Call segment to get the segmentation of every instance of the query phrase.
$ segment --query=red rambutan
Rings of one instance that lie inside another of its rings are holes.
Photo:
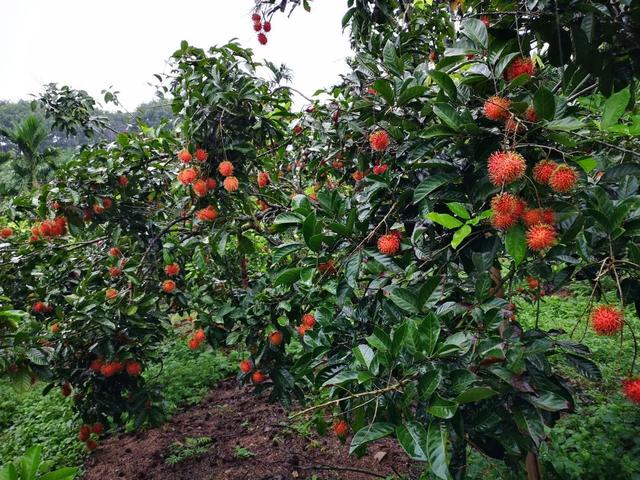
[[[529,248],[535,251],[540,251],[552,246],[557,241],[557,233],[553,226],[544,223],[540,223],[529,228],[526,233],[526,241]]]
[[[509,108],[511,105],[511,101],[507,98],[496,96],[492,96],[485,101],[483,109],[485,117],[490,120],[496,121],[503,120],[509,117]]]
[[[226,160],[224,160],[219,164],[218,169],[219,172],[222,176],[227,177],[233,175],[234,170],[234,166],[233,165],[230,161]]]
[[[238,179],[234,176],[230,176],[225,178],[223,185],[224,189],[228,192],[233,192],[237,191],[239,187],[239,183]]]
[[[373,173],[377,175],[381,175],[385,173],[388,169],[388,165],[384,164],[378,164],[380,165],[375,165],[373,168]]]
[[[165,266],[165,272],[168,276],[173,277],[179,274],[180,270],[180,265],[174,262]]]
[[[250,372],[252,369],[252,362],[249,360],[245,359],[240,362],[239,367],[242,373],[246,374]]]
[[[316,322],[316,320],[313,314],[309,313],[306,314],[302,316],[302,323],[307,327],[311,329],[315,326]]]
[[[142,372],[142,365],[137,361],[133,360],[126,362],[126,371],[128,375],[134,377],[139,376]]]
[[[535,165],[533,169],[533,177],[535,181],[541,184],[548,184],[549,180],[551,176],[558,166],[558,164],[551,160],[546,159],[542,160]]]
[[[278,331],[273,331],[275,332],[270,333],[268,338],[271,345],[276,346],[277,346],[281,345],[283,340],[283,336],[282,332]]]
[[[400,247],[400,241],[396,235],[392,234],[387,234],[380,237],[377,242],[377,247],[380,253],[391,256],[395,255],[399,251]]]
[[[565,193],[573,189],[578,179],[578,175],[575,169],[568,165],[560,163],[550,176],[548,183],[551,188],[556,192],[561,193]]]
[[[384,151],[388,148],[390,143],[390,139],[389,135],[386,131],[382,130],[376,130],[369,135],[369,142],[372,149],[379,152]]]
[[[526,169],[526,163],[523,157],[519,153],[512,151],[498,151],[491,154],[488,160],[488,171],[490,180],[494,185],[499,187],[513,182],[523,177]]]
[[[636,404],[640,404],[640,378],[630,378],[622,381],[623,387],[623,392],[626,397],[631,401]]]
[[[507,81],[511,81],[521,75],[526,74],[532,77],[536,72],[536,68],[534,63],[531,58],[524,58],[520,57],[513,60],[507,68],[504,73],[504,77]]]
[[[257,177],[257,181],[259,188],[263,188],[267,186],[270,182],[270,178],[268,173],[264,172],[260,172]]]
[[[13,229],[9,227],[5,227],[0,230],[0,237],[4,238],[2,239],[7,239],[11,237],[13,234]]]
[[[186,168],[178,173],[177,177],[179,182],[185,185],[189,185],[195,181],[198,175],[197,171],[192,168]]]
[[[622,311],[611,305],[599,305],[591,311],[590,318],[591,326],[598,335],[607,336],[612,336],[622,329],[624,321]]]
[[[175,281],[171,280],[165,280],[162,284],[162,291],[165,293],[170,294],[174,292],[176,288],[176,284]]]
[[[263,33],[259,33],[257,37],[260,44],[262,45],[266,45],[268,41],[267,36]]]
[[[218,211],[211,205],[207,207],[196,212],[196,218],[201,221],[205,221],[210,222],[214,221],[218,216]]]
[[[334,424],[333,429],[334,432],[339,438],[343,438],[347,436],[349,431],[349,424],[344,420],[339,420]]]
[[[184,149],[178,153],[178,157],[182,163],[187,163],[191,162],[192,158],[192,155],[188,150]]]
[[[207,188],[206,181],[202,180],[203,179],[199,179],[192,183],[192,188],[195,195],[201,198],[207,195],[208,190]]]
[[[207,150],[201,149],[200,148],[196,150],[195,155],[196,160],[200,162],[204,162],[206,161],[208,157],[208,153],[205,151]]]

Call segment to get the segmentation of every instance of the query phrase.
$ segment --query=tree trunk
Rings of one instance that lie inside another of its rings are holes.
[[[540,471],[538,459],[537,455],[533,452],[529,450],[525,461],[527,473],[527,480],[542,480],[542,476]]]
[[[451,459],[449,464],[449,468],[454,480],[463,480],[466,475],[467,457],[467,453],[466,449],[467,445],[465,439],[459,437],[453,432],[451,437],[452,453]]]
[[[39,183],[37,179],[37,165],[36,158],[34,157],[27,158],[30,167],[31,181],[31,185],[33,189],[37,189],[39,187]]]

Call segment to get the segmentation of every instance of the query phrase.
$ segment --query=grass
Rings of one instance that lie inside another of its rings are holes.
[[[38,383],[34,388],[21,393],[15,390],[4,380],[0,385],[0,465],[13,461],[25,453],[32,445],[39,444],[43,445],[43,459],[52,462],[53,468],[81,465],[86,454],[83,444],[77,440],[77,433],[81,423],[72,410],[72,401],[61,396],[59,389],[55,388],[44,397],[41,393],[46,384]],[[162,363],[150,366],[143,374],[150,382],[161,385],[169,415],[182,405],[189,405],[198,403],[210,389],[236,369],[239,358],[238,353],[232,352],[227,355],[213,350],[199,350],[194,352],[188,349],[183,339],[172,338],[163,345],[161,353]]]

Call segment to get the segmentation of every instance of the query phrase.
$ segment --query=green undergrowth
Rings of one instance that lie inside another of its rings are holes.
[[[53,468],[81,465],[86,454],[83,444],[76,439],[80,423],[72,411],[72,400],[62,397],[57,387],[43,397],[44,383],[38,383],[32,388],[23,392],[17,392],[4,380],[0,385],[0,465],[16,459],[25,453],[32,445],[39,444],[43,446],[43,459],[53,463]],[[239,354],[232,352],[225,354],[210,349],[193,351],[188,349],[183,339],[174,338],[162,346],[161,355],[162,361],[149,367],[144,374],[147,381],[160,385],[165,399],[166,414],[171,415],[179,406],[197,404],[211,388],[237,368]]]

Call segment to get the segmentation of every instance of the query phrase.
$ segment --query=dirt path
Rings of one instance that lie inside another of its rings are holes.
[[[137,479],[170,480],[280,480],[299,479],[368,480],[394,474],[394,469],[405,474],[412,470],[413,478],[417,478],[419,470],[396,444],[389,440],[383,440],[371,446],[367,455],[360,459],[348,455],[348,446],[341,444],[334,435],[303,437],[294,431],[281,425],[287,422],[286,412],[278,405],[269,404],[262,398],[256,397],[248,390],[238,386],[235,381],[226,381],[210,393],[201,404],[176,415],[169,422],[158,428],[135,434],[114,436],[104,441],[87,462],[85,480]],[[188,438],[208,437],[212,442],[205,446],[206,453],[198,458],[189,458],[171,467],[166,461],[170,454],[170,446],[175,442],[183,442]],[[387,453],[380,462],[374,457],[381,452]]]

